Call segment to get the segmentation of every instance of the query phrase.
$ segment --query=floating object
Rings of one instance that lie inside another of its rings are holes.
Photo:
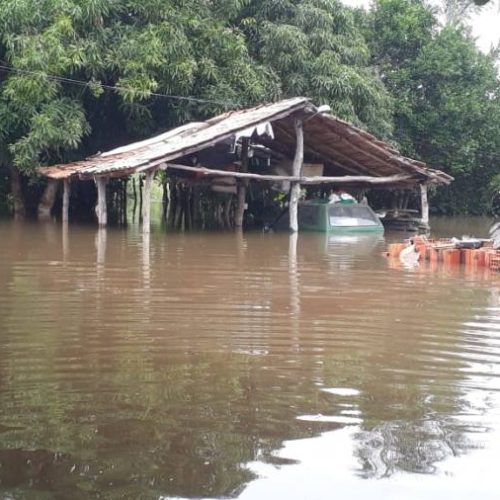
[[[417,212],[419,211],[407,209],[406,210],[401,209],[397,210],[388,210],[386,211],[382,221],[385,228],[392,231],[415,232],[427,229],[427,226],[422,221]]]
[[[399,256],[400,261],[407,266],[413,266],[417,265],[420,258],[420,253],[415,244],[414,240],[410,238],[409,244],[404,248],[400,251]]]
[[[493,243],[493,248],[496,249],[500,249],[500,222],[496,222],[498,223],[493,224],[489,231],[489,233],[492,239]]]
[[[461,253],[459,249],[445,249],[447,250],[443,250],[443,261],[444,265],[450,266],[451,265],[459,265],[461,262]]]
[[[340,396],[358,396],[360,395],[360,391],[356,389],[350,388],[322,388],[321,390],[324,392],[335,395]]]
[[[408,264],[410,259],[416,259],[413,254],[418,255],[421,259],[434,263],[440,263],[446,266],[456,266],[461,264],[468,268],[488,268],[494,270],[500,270],[500,250],[493,247],[493,240],[489,240],[470,238],[457,239],[457,238],[435,240],[426,238],[425,236],[416,236],[407,243],[394,243],[389,245],[387,255],[391,259],[399,259],[403,264]]]
[[[477,249],[481,248],[484,244],[484,240],[472,238],[462,238],[461,240],[454,238],[453,237],[451,241],[455,243],[455,247],[459,249]]]

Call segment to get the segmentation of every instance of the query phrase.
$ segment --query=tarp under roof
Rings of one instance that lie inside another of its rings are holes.
[[[294,119],[303,120],[305,155],[333,166],[347,175],[366,175],[381,177],[406,174],[406,185],[425,183],[446,184],[452,181],[452,177],[440,171],[427,168],[424,163],[405,157],[389,145],[363,130],[334,116],[318,113],[318,109],[307,98],[299,97],[248,109],[228,112],[203,122],[195,122],[184,125],[152,138],[96,155],[82,161],[40,168],[41,174],[53,179],[66,179],[71,177],[90,178],[95,176],[118,177],[146,171],[204,149],[233,136],[250,127],[271,122],[275,138],[268,137],[259,140],[266,146],[289,158],[293,158],[295,147]]]

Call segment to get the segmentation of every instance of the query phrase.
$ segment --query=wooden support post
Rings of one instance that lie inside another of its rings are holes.
[[[399,198],[400,194],[398,190],[394,190],[392,194],[392,205],[393,215],[396,219],[399,215]]]
[[[293,161],[293,176],[297,177],[301,175],[302,171],[304,146],[303,127],[301,120],[295,120],[296,149]],[[294,181],[290,191],[289,214],[289,227],[292,232],[298,232],[298,201],[299,203],[301,185],[299,181]]]
[[[193,227],[198,227],[200,224],[200,186],[196,182],[193,186],[192,201],[191,200],[192,206],[192,211]]]
[[[123,186],[122,187],[123,191],[122,210],[122,218],[123,216],[122,222],[126,227],[127,223],[127,212],[128,192],[128,178],[125,178],[123,182]]]
[[[248,181],[245,179],[241,179],[238,185],[237,201],[237,205],[235,217],[235,227],[240,229],[243,225],[243,221],[245,209],[246,199],[246,192]],[[248,172],[248,159],[249,139],[245,137],[242,139],[241,162],[241,172],[245,173]]]
[[[134,198],[133,211],[133,218],[134,220],[135,216],[137,205],[137,194],[135,178],[133,176],[132,179],[133,197]]]
[[[421,200],[421,222],[428,227],[429,227],[429,207],[428,200],[427,185],[425,184],[421,184],[420,186]]]
[[[168,190],[168,180],[165,176],[162,181],[162,221],[167,219],[167,213],[169,201]]]
[[[63,182],[63,194],[62,217],[62,221],[66,223],[69,219],[69,209],[70,187],[70,180],[68,179],[64,179]]]
[[[142,208],[142,228],[144,233],[150,233],[150,224],[151,202],[151,193],[152,183],[154,176],[155,172],[152,170],[146,172],[145,176],[144,187],[143,201]]]
[[[62,226],[62,242],[63,256],[63,260],[66,261],[68,257],[69,251],[69,236],[68,223],[67,221],[63,221]]]
[[[95,177],[95,181],[97,189],[97,196],[96,213],[98,221],[99,226],[103,227],[107,225],[107,212],[106,193],[106,189],[107,179],[103,177]]]
[[[231,222],[230,217],[232,205],[232,195],[224,202],[223,213],[223,225],[229,229],[230,227],[231,229]]]
[[[143,180],[141,176],[139,176],[139,218],[142,219],[143,209]]]

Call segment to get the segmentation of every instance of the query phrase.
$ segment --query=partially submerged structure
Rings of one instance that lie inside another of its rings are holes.
[[[368,205],[354,202],[350,203],[332,203],[327,199],[312,199],[299,202],[298,211],[298,222],[301,230],[345,234],[353,233],[357,234],[364,233],[384,233],[384,228],[379,217]],[[287,214],[283,212],[283,216],[278,220],[276,225],[279,229],[281,220]]]
[[[70,183],[72,179],[95,180],[98,196],[96,209],[99,225],[107,225],[106,185],[107,179],[124,177],[139,173],[144,173],[143,228],[149,232],[151,184],[156,171],[168,169],[169,175],[187,177],[195,181],[211,179],[214,192],[236,194],[236,207],[235,226],[241,226],[246,205],[246,189],[249,181],[274,183],[290,193],[289,227],[293,231],[298,231],[297,210],[301,185],[328,184],[338,187],[361,188],[379,187],[400,189],[421,188],[422,220],[428,221],[427,186],[431,184],[447,184],[454,179],[441,171],[430,169],[423,163],[403,156],[394,148],[363,130],[327,113],[322,107],[316,108],[308,98],[299,97],[248,109],[228,112],[203,122],[189,123],[152,138],[98,154],[84,160],[39,169],[44,176],[64,182],[63,209],[63,220],[68,218]]]

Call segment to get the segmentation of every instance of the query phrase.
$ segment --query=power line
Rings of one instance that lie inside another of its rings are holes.
[[[10,73],[14,73],[31,76],[42,76],[51,80],[66,83],[77,85],[89,88],[95,85],[107,90],[120,91],[133,91],[137,89],[130,87],[116,86],[95,82],[88,82],[81,80],[77,80],[56,75],[49,74],[39,71],[40,72],[20,69],[7,66],[0,64],[0,71]],[[239,107],[236,103],[225,101],[219,101],[200,98],[191,97],[157,93],[153,92],[149,92],[150,96],[201,103],[221,105],[227,107]]]

